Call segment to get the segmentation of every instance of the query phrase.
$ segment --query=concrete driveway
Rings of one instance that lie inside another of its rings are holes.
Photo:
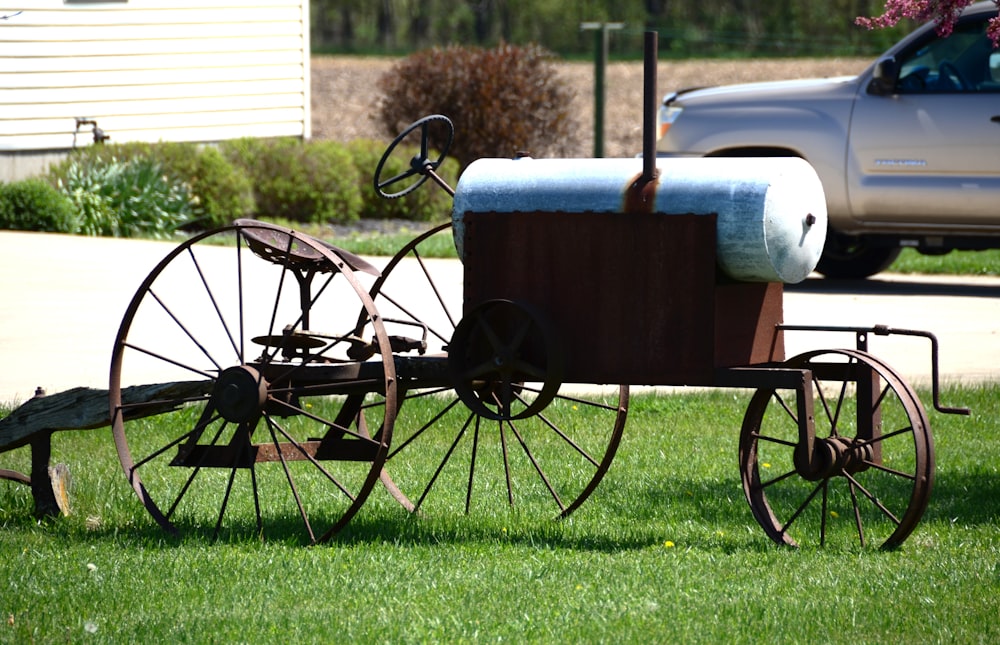
[[[144,277],[175,245],[168,243],[0,231],[0,354],[4,357],[0,376],[0,403],[17,403],[31,397],[38,386],[52,393],[78,386],[106,388],[112,346],[124,311]],[[1000,279],[908,277],[888,274],[860,283],[836,283],[814,278],[786,289],[785,322],[799,324],[872,326],[878,324],[935,332],[940,341],[942,376],[949,381],[978,382],[1000,377]],[[926,383],[930,375],[929,344],[921,338],[873,338],[871,351],[897,368],[913,383]],[[809,349],[853,346],[853,336],[790,332],[785,342],[789,356]],[[461,303],[461,268],[457,260],[446,298]]]

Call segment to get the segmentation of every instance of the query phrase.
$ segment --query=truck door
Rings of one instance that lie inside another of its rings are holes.
[[[934,36],[897,56],[899,75],[894,95],[862,90],[858,97],[851,122],[847,164],[848,194],[853,216],[863,222],[939,228],[941,224],[954,232],[971,231],[982,225],[1000,226],[997,205],[1000,201],[1000,54],[985,35],[985,21],[960,24],[948,39]]]

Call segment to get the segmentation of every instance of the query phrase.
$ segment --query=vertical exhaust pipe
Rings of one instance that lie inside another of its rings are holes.
[[[644,40],[643,131],[643,171],[641,179],[642,185],[653,181],[657,178],[656,159],[656,121],[658,106],[657,85],[658,35],[657,31],[646,31]]]

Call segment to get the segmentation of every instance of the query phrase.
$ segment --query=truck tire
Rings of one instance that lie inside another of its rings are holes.
[[[876,274],[886,269],[894,262],[901,252],[899,247],[878,245],[863,237],[850,236],[830,231],[816,270],[827,278],[834,279],[863,279]]]

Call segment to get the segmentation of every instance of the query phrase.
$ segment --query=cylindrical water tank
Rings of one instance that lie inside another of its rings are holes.
[[[656,165],[659,172],[652,204],[643,208],[651,213],[717,215],[717,262],[725,273],[736,280],[795,283],[805,279],[815,267],[824,246],[827,224],[825,197],[818,175],[806,161],[796,158],[659,158]],[[455,239],[459,254],[463,256],[464,214],[480,212],[557,212],[561,213],[624,212],[636,179],[643,173],[643,159],[478,159],[464,171],[456,188],[453,209]]]

